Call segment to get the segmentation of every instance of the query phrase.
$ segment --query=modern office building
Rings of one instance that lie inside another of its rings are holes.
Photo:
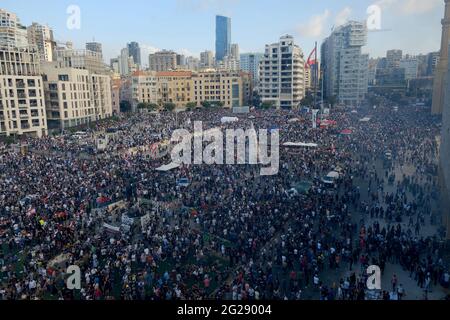
[[[129,56],[133,57],[133,60],[136,65],[141,66],[141,50],[138,42],[132,42],[128,44],[127,45]]]
[[[287,35],[281,37],[278,43],[266,45],[265,54],[260,64],[260,78],[259,93],[263,102],[270,101],[274,103],[277,108],[289,109],[298,107],[305,94],[305,62],[303,53],[300,47],[295,44],[293,36]]]
[[[158,72],[167,71],[172,71],[176,69],[177,67],[177,55],[175,52],[171,51],[163,50],[164,51],[157,52],[149,55],[149,70]]]
[[[241,54],[240,57],[240,67],[242,71],[250,73],[252,75],[253,83],[253,87],[257,87],[259,83],[259,66],[261,61],[265,54],[261,53],[247,53],[245,54]]]
[[[110,67],[113,72],[117,74],[121,74],[120,65],[120,59],[118,58],[114,58],[110,60]]]
[[[216,61],[222,61],[225,57],[231,53],[231,18],[217,15],[216,18]]]
[[[0,46],[6,46],[17,47],[19,48],[24,47],[28,48],[29,44],[27,39],[28,35],[27,28],[20,24],[20,20],[17,15],[13,13],[0,8]]]
[[[37,48],[41,62],[50,62],[54,60],[53,54],[56,46],[56,42],[54,41],[53,32],[51,28],[47,26],[41,25],[37,23],[33,23],[32,25],[27,28],[27,33],[28,41],[29,45],[37,47]]]
[[[442,25],[441,48],[440,53],[440,57],[439,62],[436,69],[434,77],[434,83],[432,105],[432,114],[442,114],[444,102],[444,98],[445,90],[444,86],[447,74],[448,64],[448,45],[450,41],[450,0],[445,0],[445,10],[444,19],[441,20]]]
[[[321,55],[322,69],[324,80],[324,96],[327,98],[335,97],[339,103],[348,105],[357,106],[363,101],[368,90],[368,55],[362,53],[362,47],[366,45],[367,39],[367,28],[365,22],[358,22],[352,21],[335,29],[329,37],[325,39],[322,45]]]
[[[45,110],[44,90],[40,67],[39,54],[35,48],[4,46],[0,46],[0,135],[28,135],[36,137],[41,137],[47,134],[47,124]]]

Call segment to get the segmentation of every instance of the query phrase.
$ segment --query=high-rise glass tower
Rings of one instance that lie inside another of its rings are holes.
[[[231,18],[223,16],[216,16],[216,61],[222,61],[224,57],[230,54],[231,48]]]

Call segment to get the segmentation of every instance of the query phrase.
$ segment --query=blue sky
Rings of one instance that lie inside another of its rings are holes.
[[[368,45],[363,49],[373,57],[383,56],[388,49],[403,49],[406,53],[415,54],[439,50],[441,33],[441,20],[444,13],[444,0],[439,0],[127,0],[2,0],[0,7],[18,14],[23,24],[28,25],[35,21],[53,27],[56,39],[63,42],[72,40],[77,48],[82,48],[85,42],[95,40],[103,43],[106,60],[117,55],[127,42],[138,41],[144,49],[145,54],[156,49],[172,49],[182,53],[196,55],[205,49],[214,50],[215,32],[215,14],[222,14],[232,17],[232,42],[240,45],[241,52],[263,52],[265,44],[276,42],[281,35],[288,33],[294,35],[298,44],[302,47],[307,56],[312,49],[316,40],[319,44],[330,32],[331,28],[348,20],[367,20],[367,7],[376,4],[381,10],[381,24],[382,32],[369,32]],[[69,5],[77,5],[81,10],[81,28],[77,30],[69,30],[66,25],[69,16],[66,11]]]

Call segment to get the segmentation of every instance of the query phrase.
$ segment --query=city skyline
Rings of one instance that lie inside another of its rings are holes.
[[[154,1],[147,3],[143,1],[136,1],[133,6],[126,6],[118,2],[105,3],[100,1],[93,4],[83,0],[77,2],[46,0],[34,3],[5,0],[1,6],[17,14],[24,25],[29,25],[33,22],[49,25],[53,30],[58,41],[73,41],[76,47],[82,48],[86,42],[96,41],[102,43],[106,62],[117,56],[127,43],[135,41],[140,44],[143,57],[160,49],[173,50],[181,54],[198,57],[203,50],[215,50],[215,23],[216,15],[224,15],[231,18],[232,24],[233,43],[239,43],[241,53],[256,52],[264,52],[264,47],[285,34],[292,34],[306,55],[312,50],[315,41],[321,42],[331,34],[332,28],[340,25],[349,20],[365,20],[368,16],[366,11],[369,6],[375,4],[381,9],[380,30],[369,32],[368,45],[363,48],[363,52],[374,58],[383,56],[388,49],[396,48],[413,55],[439,50],[440,40],[440,25],[444,4],[441,0],[420,1],[416,0],[340,1],[324,1],[311,8],[303,1],[289,1],[293,10],[285,11],[272,5],[269,11],[263,6],[266,1],[214,0],[194,0]],[[69,15],[66,11],[69,5],[79,5],[81,12],[81,29],[69,30],[66,25]],[[418,17],[427,23],[416,25],[414,21]],[[412,29],[417,36],[413,38],[406,36]],[[270,24],[265,23],[264,14],[271,17]],[[169,17],[176,17],[176,23],[170,23]]]

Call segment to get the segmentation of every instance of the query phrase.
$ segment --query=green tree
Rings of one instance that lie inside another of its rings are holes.
[[[174,109],[175,111],[176,105],[173,103],[165,103],[163,107],[164,110],[167,111],[172,112]]]
[[[207,101],[203,101],[202,103],[201,101],[201,105],[205,108],[211,108],[212,106],[211,102]]]
[[[313,97],[312,93],[308,92],[302,100],[300,104],[301,106],[305,106],[310,107],[313,105],[314,101],[314,97]]]
[[[120,104],[120,111],[123,113],[127,113],[132,111],[132,107],[130,102],[128,101],[121,101]]]
[[[196,108],[197,106],[198,105],[194,102],[188,102],[186,105],[186,110],[190,111]]]
[[[275,103],[272,101],[264,101],[263,103],[262,101],[261,108],[266,110],[270,109],[274,109],[275,107]]]
[[[143,102],[144,103],[140,103],[137,105],[137,109],[141,110],[144,109],[148,109],[148,104]]]
[[[147,107],[149,111],[155,111],[159,109],[158,105],[154,103],[151,103],[147,104]]]

